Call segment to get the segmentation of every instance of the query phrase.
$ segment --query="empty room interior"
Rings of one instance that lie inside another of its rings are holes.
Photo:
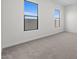
[[[2,59],[77,59],[77,1],[75,0],[2,0],[1,3],[1,18],[2,16],[1,23],[1,37],[2,35],[1,41],[2,41],[1,45],[2,51],[1,53]]]

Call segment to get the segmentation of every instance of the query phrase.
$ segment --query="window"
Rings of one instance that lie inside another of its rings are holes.
[[[54,16],[53,14],[55,22],[55,27],[60,27],[60,10],[59,9],[55,9],[54,12]]]
[[[33,30],[39,29],[38,28],[38,4],[25,0],[24,1],[24,31]]]

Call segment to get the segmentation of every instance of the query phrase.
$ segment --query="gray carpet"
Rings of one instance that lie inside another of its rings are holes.
[[[77,39],[76,41],[77,38],[76,37],[77,35],[72,33],[64,32],[62,33],[60,33],[56,35],[54,35],[47,37],[36,40],[26,43],[22,44],[9,48],[4,49],[2,53],[2,59],[77,59],[76,54],[77,56],[76,52],[77,46],[76,48],[77,44],[76,46],[77,41],[76,43]]]

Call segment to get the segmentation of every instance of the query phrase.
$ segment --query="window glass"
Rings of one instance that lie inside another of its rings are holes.
[[[33,30],[39,29],[38,28],[38,4],[36,4],[36,3],[25,0],[24,1],[24,31]]]
[[[55,19],[59,19],[60,17],[60,10],[59,9],[55,9],[54,12],[54,17]]]

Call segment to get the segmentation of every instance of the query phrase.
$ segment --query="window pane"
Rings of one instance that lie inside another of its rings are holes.
[[[54,16],[55,20],[56,18],[60,18],[60,10],[59,9],[55,9],[54,12]]]
[[[38,5],[34,3],[28,1],[24,1],[24,15],[28,15],[37,16],[37,9]]]

